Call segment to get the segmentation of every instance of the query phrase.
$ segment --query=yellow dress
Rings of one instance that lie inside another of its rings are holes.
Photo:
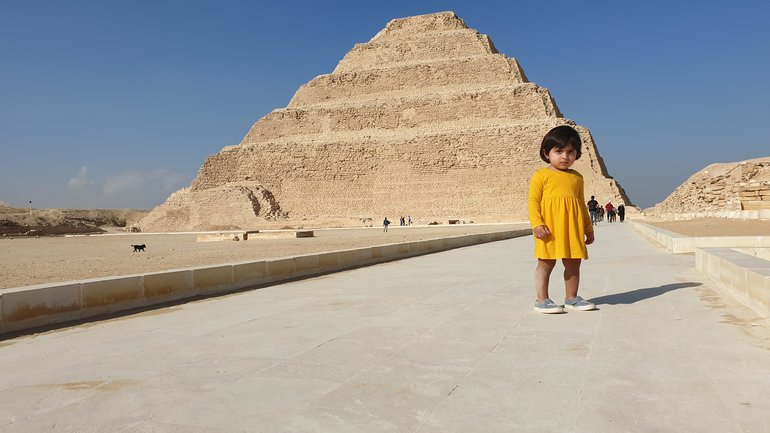
[[[588,254],[585,242],[585,234],[594,232],[584,200],[584,185],[582,175],[572,169],[564,171],[548,168],[544,168],[536,171],[531,180],[528,199],[528,213],[532,228],[542,225],[547,226],[551,233],[549,237],[543,240],[535,238],[535,257],[542,259],[552,259],[573,258],[588,259]]]

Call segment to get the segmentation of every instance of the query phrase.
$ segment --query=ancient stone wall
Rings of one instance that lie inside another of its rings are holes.
[[[239,145],[227,147],[204,163],[191,187],[172,196],[175,206],[160,206],[142,228],[177,226],[179,230],[233,224],[247,228],[268,216],[250,207],[245,191],[257,184],[276,199],[272,215],[285,215],[290,219],[334,217],[391,218],[408,214],[423,220],[465,219],[510,221],[526,219],[528,183],[533,171],[545,165],[537,154],[544,133],[561,124],[574,125],[584,140],[583,156],[574,167],[584,175],[587,196],[631,204],[620,187],[609,175],[588,130],[563,117],[548,90],[531,83],[516,60],[499,54],[488,37],[468,28],[454,13],[447,12],[393,20],[369,42],[356,45],[340,62],[333,73],[316,77],[298,90],[287,107],[275,110],[256,122]],[[228,212],[193,212],[204,196],[214,209],[218,200],[241,200],[239,205],[224,203],[218,207]],[[246,189],[224,195],[221,187],[231,191],[239,185]],[[183,220],[184,209],[188,209],[189,219]]]
[[[742,210],[763,210],[770,209],[770,159],[762,161],[748,161],[740,165],[741,169],[741,182],[738,189],[738,197],[740,204]]]
[[[285,214],[281,211],[272,194],[261,185],[255,182],[239,182],[237,183],[228,183],[197,191],[186,188],[173,193],[163,204],[156,208],[138,224],[143,231],[170,232],[181,231],[230,230],[254,227],[255,220],[273,220],[285,218]]]

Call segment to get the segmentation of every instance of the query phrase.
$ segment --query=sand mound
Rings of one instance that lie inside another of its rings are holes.
[[[32,209],[16,208],[5,206],[0,206],[0,236],[42,236],[87,233],[102,233],[109,230],[129,228],[135,224],[149,212],[145,210],[125,209]]]

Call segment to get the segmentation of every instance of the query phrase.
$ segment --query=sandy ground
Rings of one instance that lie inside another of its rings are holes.
[[[245,241],[197,242],[196,234],[118,234],[64,237],[53,237],[0,239],[0,289],[89,278],[142,273],[189,267],[304,254],[474,233],[525,228],[528,223],[496,225],[474,224],[429,226],[391,227],[387,234],[380,228],[336,229],[314,230],[314,238],[262,239],[258,238]],[[770,236],[770,220],[745,220],[712,218],[683,221],[647,222],[668,230],[691,236],[740,236],[757,235]],[[132,244],[147,244],[146,252],[133,253]]]
[[[658,222],[652,221],[643,221],[670,231],[690,236],[770,236],[770,220],[749,220],[718,218],[701,218],[691,220]]]
[[[384,233],[381,227],[350,229],[330,229],[314,230],[314,238],[261,239],[253,237],[246,241],[197,242],[196,234],[119,234],[61,237],[20,238],[0,239],[0,289],[63,281],[119,275],[126,275],[203,265],[209,265],[337,250],[467,234],[527,228],[528,223],[487,225],[475,224],[429,226],[391,227],[388,233]],[[146,252],[133,253],[131,244],[146,244]]]

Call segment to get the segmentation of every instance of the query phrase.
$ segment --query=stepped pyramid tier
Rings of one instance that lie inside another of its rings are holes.
[[[185,230],[229,226],[249,228],[271,219],[371,218],[376,221],[408,214],[423,222],[457,219],[480,221],[525,221],[529,179],[535,170],[545,166],[538,156],[540,143],[547,130],[564,123],[577,128],[584,142],[583,156],[573,167],[584,175],[587,196],[631,204],[617,182],[609,176],[589,130],[563,117],[549,91],[529,81],[518,62],[498,52],[488,36],[469,28],[452,11],[393,20],[367,43],[357,44],[344,57],[331,74],[320,75],[299,88],[286,108],[277,109],[255,122],[239,145],[226,147],[206,160],[190,187],[176,193],[141,222],[142,230]],[[251,197],[272,197],[262,204]]]
[[[664,200],[646,212],[654,216],[674,216],[684,214],[746,210],[750,211],[765,210],[770,210],[770,156],[737,162],[712,164],[694,174],[675,190]]]

